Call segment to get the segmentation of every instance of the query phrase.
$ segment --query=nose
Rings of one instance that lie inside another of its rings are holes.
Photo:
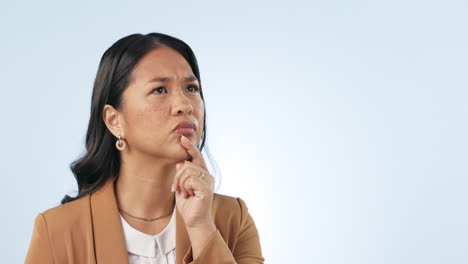
[[[172,111],[174,115],[187,114],[191,114],[193,110],[192,104],[187,100],[186,96],[182,93],[177,93],[177,95],[174,95],[174,101]]]

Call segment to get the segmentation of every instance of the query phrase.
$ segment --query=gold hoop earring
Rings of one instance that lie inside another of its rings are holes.
[[[126,145],[125,141],[121,139],[121,137],[119,134],[118,139],[116,142],[116,148],[121,151],[124,149],[125,149]]]

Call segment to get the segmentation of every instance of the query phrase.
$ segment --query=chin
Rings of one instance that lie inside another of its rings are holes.
[[[191,158],[191,157],[183,147],[180,147],[180,149],[176,151],[176,153],[172,156],[175,157],[176,157],[177,161],[187,160]]]

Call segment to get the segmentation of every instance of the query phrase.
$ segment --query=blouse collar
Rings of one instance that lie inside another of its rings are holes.
[[[123,232],[123,226],[118,209],[113,186],[115,178],[110,178],[104,185],[95,192],[90,195],[90,201],[92,224],[92,230],[94,241],[94,246],[96,263],[128,264],[128,250],[126,246],[125,238]],[[183,219],[178,210],[175,210],[175,221],[176,263],[185,263],[184,260],[192,258],[192,252],[189,237]]]
[[[153,235],[149,235],[138,230],[129,225],[125,219],[120,215],[123,227],[124,234],[128,252],[138,255],[148,257],[156,257],[156,254],[159,250],[163,255],[167,255],[170,252],[175,249],[175,207],[174,211],[170,220],[169,224],[159,234]]]

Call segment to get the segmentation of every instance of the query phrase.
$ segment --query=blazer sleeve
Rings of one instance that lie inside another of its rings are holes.
[[[218,230],[209,238],[200,254],[196,259],[192,261],[191,256],[191,247],[189,252],[184,259],[184,264],[201,264],[206,263],[229,264],[255,264],[264,263],[264,259],[262,256],[261,248],[258,231],[245,203],[241,198],[237,198],[237,201],[240,207],[241,218],[237,241],[232,252],[231,251],[223,238],[221,234]]]
[[[33,231],[32,236],[27,254],[25,260],[25,264],[46,263],[54,263],[54,261],[50,243],[48,234],[47,225],[43,214],[39,213],[35,219]]]

